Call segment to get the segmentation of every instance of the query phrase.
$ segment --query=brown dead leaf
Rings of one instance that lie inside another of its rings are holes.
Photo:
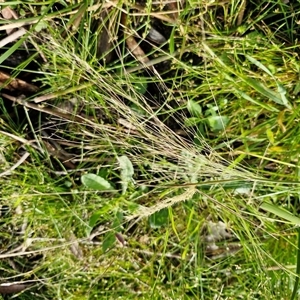
[[[147,57],[142,49],[136,41],[134,37],[132,35],[127,32],[127,15],[124,13],[122,13],[122,15],[121,22],[124,27],[124,34],[127,46],[129,51],[135,56],[138,61],[144,64],[148,62],[149,62],[149,58]]]
[[[81,5],[78,10],[74,11],[74,16],[71,17],[69,22],[66,24],[66,28],[65,29],[62,33],[62,37],[66,39],[67,35],[72,35],[76,33],[77,32],[81,22],[85,13],[87,8],[85,3]]]
[[[147,57],[142,49],[136,41],[134,37],[127,35],[126,38],[126,44],[128,48],[137,59],[139,61],[142,63],[146,63],[149,62],[149,58]]]
[[[5,294],[11,294],[18,293],[22,291],[31,286],[33,285],[31,284],[14,283],[8,284],[0,284],[0,294],[4,295]]]
[[[175,2],[171,2],[167,3],[167,6],[168,10],[172,12],[171,15],[171,17],[175,20],[177,20],[179,16],[178,11],[178,5],[177,1]]]
[[[70,249],[73,254],[77,259],[82,260],[83,258],[83,253],[78,242],[78,240],[74,234],[72,233],[71,232],[69,239],[72,243],[70,246]]]
[[[6,6],[8,7],[3,8],[1,11],[2,17],[5,19],[10,20],[8,19],[12,19],[14,18],[13,15],[13,11],[9,8],[11,7]]]
[[[0,48],[1,48],[8,44],[13,42],[19,38],[20,37],[26,34],[26,30],[23,28],[21,28],[16,31],[10,33],[7,37],[3,38],[0,42]]]
[[[110,18],[109,17],[109,10],[105,8],[100,14],[99,20],[98,21],[100,25],[101,30],[100,31],[98,40],[97,45],[97,55],[98,57],[102,57],[104,58],[106,63],[112,62],[111,61],[113,57],[112,47],[113,49],[112,36],[114,35],[113,30],[114,32],[113,27],[116,23]]]
[[[149,13],[148,9],[145,8],[145,6],[136,4],[131,7],[137,10],[137,12],[130,13],[131,16],[145,16],[149,17],[149,16],[165,22],[171,24],[178,24],[178,9],[176,4],[176,8],[174,11],[173,7],[168,7],[168,10],[166,11],[151,12]]]
[[[18,19],[18,17],[17,13],[8,6],[4,7],[1,11],[1,14],[4,19],[9,20],[14,19]],[[9,35],[15,30],[13,29],[7,29],[6,31],[7,35]],[[0,1],[0,2],[4,2],[5,1]]]
[[[122,234],[118,233],[115,233],[115,236],[117,240],[120,244],[120,245],[124,247],[125,245],[126,247],[127,241],[126,243],[125,239]]]
[[[245,10],[246,10],[247,2],[246,0],[243,0],[240,6],[240,10],[238,15],[237,24],[239,27],[242,24],[244,16]]]
[[[34,93],[38,91],[38,87],[32,84],[26,82],[20,79],[14,78],[13,78],[8,74],[4,72],[0,71],[0,89],[2,89],[4,88],[10,91],[27,92]]]

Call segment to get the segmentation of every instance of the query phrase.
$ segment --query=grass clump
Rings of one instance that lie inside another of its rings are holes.
[[[0,164],[4,171],[11,169],[9,174],[0,175],[1,191],[1,281],[17,285],[21,282],[28,284],[19,296],[22,300],[34,296],[38,299],[136,299],[287,299],[292,296],[296,269],[297,232],[293,221],[275,207],[283,207],[296,217],[298,210],[298,74],[299,68],[296,36],[297,4],[280,1],[266,2],[226,1],[219,4],[204,0],[164,6],[133,3],[97,4],[87,1],[82,4],[45,3],[42,12],[37,3],[13,7],[17,12],[31,12],[30,25],[30,45],[34,44],[39,57],[31,56],[33,78],[26,79],[39,87],[38,93],[21,96],[22,91],[2,90]],[[21,65],[14,67],[12,77],[21,76],[26,71]],[[260,208],[263,202],[274,204],[274,214]],[[43,29],[35,27],[43,21]]]

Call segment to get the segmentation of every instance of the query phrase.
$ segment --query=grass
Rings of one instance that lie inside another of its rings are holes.
[[[291,299],[296,276],[297,252],[297,226],[276,209],[271,212],[260,207],[265,202],[287,210],[294,216],[298,216],[299,196],[298,136],[299,54],[297,42],[299,5],[283,1],[209,1],[187,1],[184,6],[169,7],[162,11],[157,5],[141,8],[137,2],[114,3],[103,18],[103,7],[90,1],[80,4],[55,1],[47,2],[14,3],[12,8],[31,24],[26,42],[35,52],[15,67],[6,66],[5,60],[17,49],[25,53],[22,40],[6,48],[0,57],[4,69],[14,77],[21,76],[24,71],[34,75],[33,83],[40,87],[39,94],[26,96],[27,108],[20,104],[13,106],[2,93],[0,131],[0,162],[3,172],[12,169],[9,175],[0,175],[1,191],[1,230],[0,283],[27,282],[35,285],[14,295],[20,299],[184,299]],[[168,40],[160,46],[144,39],[152,23]],[[111,60],[99,50],[98,37],[104,38],[105,26],[110,39],[105,40],[113,54]],[[148,60],[138,55],[128,42],[128,36],[133,35],[145,50]],[[23,92],[2,90],[6,94],[17,97]],[[30,157],[13,169],[25,152]],[[40,103],[33,102],[45,94],[48,98]],[[14,23],[3,19],[1,24]]]

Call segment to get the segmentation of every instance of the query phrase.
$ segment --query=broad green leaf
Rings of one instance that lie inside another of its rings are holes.
[[[40,21],[35,25],[34,30],[37,32],[43,31],[42,30],[47,28],[48,26],[47,22],[43,20]]]
[[[111,190],[112,188],[112,187],[108,181],[98,175],[89,173],[89,174],[82,175],[81,178],[82,183],[88,188],[99,191],[107,190]]]
[[[71,181],[67,180],[64,182],[64,185],[69,188],[72,187],[73,183]]]
[[[140,207],[138,204],[131,201],[126,201],[126,203],[128,206],[127,208],[129,212],[133,214],[133,213],[137,213],[136,212]]]
[[[148,87],[148,83],[146,81],[144,82],[138,82],[134,83],[133,87],[134,86],[136,90],[136,91],[143,95],[144,94],[146,93]]]
[[[219,131],[224,130],[229,122],[229,118],[226,116],[212,116],[207,118],[207,121],[209,125],[213,131]]]
[[[112,228],[116,231],[121,231],[121,225],[123,221],[123,213],[119,210],[116,214],[114,219],[113,221]]]
[[[261,208],[274,214],[279,217],[288,221],[296,225],[300,225],[300,219],[289,212],[272,204],[264,202],[261,206]]]
[[[122,194],[125,194],[128,187],[129,182],[132,182],[133,180],[132,176],[134,175],[134,171],[133,166],[131,162],[128,158],[128,157],[124,155],[120,157],[118,157],[118,159],[121,171],[120,178],[121,176],[122,184]]]
[[[115,233],[113,232],[108,232],[104,237],[103,243],[102,244],[102,248],[103,252],[105,252],[115,244],[116,240]]]
[[[101,215],[103,215],[103,211],[98,211],[100,210],[96,211],[95,214],[94,212],[90,218],[89,222],[89,226],[91,229],[95,226]]]
[[[192,117],[190,118],[185,119],[185,126],[189,127],[194,126],[200,123],[201,121],[202,120],[197,117]]]
[[[129,90],[127,91],[131,94],[130,95],[134,96],[136,92],[137,92],[141,94],[145,94],[148,88],[148,82],[146,77],[137,76],[132,74],[128,78],[129,82],[131,82],[131,86]],[[129,86],[128,87],[129,89]]]
[[[202,109],[200,105],[199,104],[192,100],[188,100],[187,104],[187,108],[190,113],[193,117],[201,118],[202,116]]]
[[[169,216],[168,209],[165,208],[153,214],[149,217],[149,223],[152,229],[153,228],[159,228],[167,224],[169,219]]]

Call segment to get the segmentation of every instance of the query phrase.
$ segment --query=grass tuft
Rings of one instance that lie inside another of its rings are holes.
[[[183,4],[146,4],[129,2],[96,4],[88,1],[78,4],[58,2],[21,4],[17,3],[13,7],[30,27],[29,33],[0,54],[2,64],[26,41],[36,51],[16,67],[5,67],[12,79],[28,74],[24,79],[39,87],[39,93],[22,96],[22,91],[2,90],[0,127],[1,241],[0,255],[1,283],[21,281],[35,284],[19,294],[20,299],[105,299],[286,299],[294,297],[298,290],[292,286],[296,277],[297,221],[299,199],[298,134],[299,55],[297,45],[298,5],[287,1],[248,1],[243,0],[218,3],[210,1],[188,1]],[[290,212],[289,218],[279,211],[279,206]],[[152,38],[159,33],[160,42]],[[20,21],[9,22],[18,26]]]

